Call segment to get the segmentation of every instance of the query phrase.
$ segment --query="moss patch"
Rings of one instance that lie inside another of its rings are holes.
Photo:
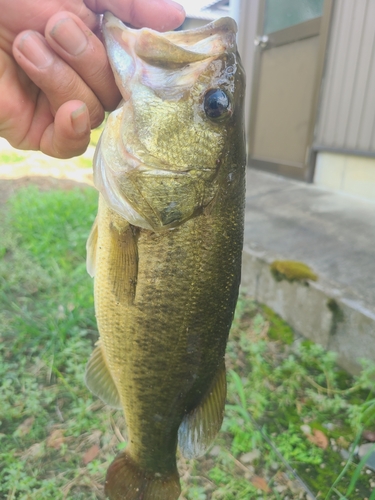
[[[288,345],[292,343],[294,339],[294,333],[291,327],[277,314],[271,309],[266,306],[262,306],[263,312],[266,318],[270,322],[268,333],[268,337],[274,340],[279,340]]]
[[[336,300],[332,299],[328,299],[327,305],[328,309],[332,312],[332,319],[330,331],[331,334],[336,334],[338,326],[338,324],[344,321],[344,314],[342,310]]]
[[[284,260],[276,260],[270,265],[271,272],[275,279],[278,281],[286,280],[290,282],[299,281],[303,281],[308,280],[317,281],[318,277],[309,266],[301,262],[296,261]]]

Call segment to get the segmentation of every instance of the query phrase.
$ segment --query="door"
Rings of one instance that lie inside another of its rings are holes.
[[[329,20],[325,19],[326,30],[322,30],[324,16],[329,16],[331,9],[326,7],[323,14],[324,4],[330,4],[331,0],[264,0],[260,0],[258,18],[257,35],[255,41],[256,49],[252,87],[251,112],[249,131],[249,166],[277,173],[302,180],[310,180],[310,151],[316,114],[316,105],[324,61],[325,43],[327,36],[321,37],[322,31],[328,32]]]

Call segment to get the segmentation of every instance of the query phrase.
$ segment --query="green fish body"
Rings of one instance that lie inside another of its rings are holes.
[[[94,163],[94,182],[100,193],[98,215],[88,241],[88,271],[94,276],[95,304],[100,340],[87,365],[86,382],[89,388],[105,402],[124,411],[128,432],[128,447],[116,457],[108,470],[105,487],[106,495],[112,500],[176,500],[181,492],[176,462],[177,446],[188,459],[202,455],[215,437],[222,423],[226,392],[225,364],[224,360],[226,343],[238,295],[242,251],[245,177],[245,151],[243,121],[244,76],[235,43],[235,23],[227,17],[200,29],[160,34],[149,29],[131,30],[107,12],[103,29],[107,50],[117,82],[124,98],[118,109],[110,115],[98,147]]]

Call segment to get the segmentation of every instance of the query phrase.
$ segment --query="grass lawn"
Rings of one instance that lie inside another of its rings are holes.
[[[83,382],[84,367],[97,338],[91,280],[85,271],[85,242],[96,213],[97,193],[91,188],[81,189],[41,191],[32,185],[15,192],[1,212],[0,261],[0,500],[103,499],[103,484],[106,470],[116,453],[126,445],[126,426],[121,412],[110,409],[89,393]],[[239,301],[228,347],[227,357],[229,392],[223,430],[206,456],[199,460],[179,460],[184,500],[287,500],[308,498],[300,477],[318,499],[375,500],[375,474],[355,458],[355,446],[375,429],[375,399],[370,390],[375,367],[366,366],[361,376],[354,380],[336,367],[334,355],[307,341],[296,340],[289,326],[268,309],[255,304],[243,294]]]

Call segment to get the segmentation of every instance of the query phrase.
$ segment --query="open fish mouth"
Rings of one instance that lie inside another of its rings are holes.
[[[129,28],[111,13],[106,11],[103,20],[103,34],[108,55],[115,75],[116,81],[126,101],[130,92],[129,83],[135,72],[141,68],[144,80],[151,82],[155,90],[162,89],[169,98],[180,98],[184,89],[189,88],[211,61],[222,54],[236,51],[236,38],[237,26],[234,20],[228,17],[217,20],[201,28],[182,31],[160,33],[147,28],[137,29]],[[162,71],[165,78],[161,78],[160,70]]]
[[[106,11],[103,21],[103,31],[106,45],[111,58],[111,44],[121,43],[122,47],[128,46],[134,52],[136,56],[154,65],[174,67],[180,67],[212,56],[216,56],[226,51],[235,50],[235,36],[237,29],[235,21],[228,17],[221,18],[201,28],[182,31],[176,31],[161,33],[147,28],[139,29],[132,29],[128,27],[112,14]]]

